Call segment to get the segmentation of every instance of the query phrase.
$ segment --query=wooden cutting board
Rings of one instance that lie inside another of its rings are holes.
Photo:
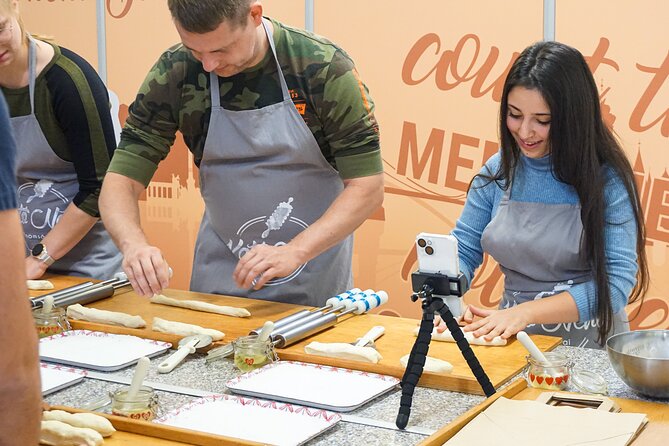
[[[316,363],[384,374],[401,378],[405,370],[398,360],[410,351],[416,339],[412,332],[418,324],[417,320],[372,314],[344,316],[335,326],[286,348],[277,350],[281,359]],[[248,334],[250,330],[261,327],[265,321],[278,319],[307,307],[264,301],[167,289],[163,294],[174,298],[198,300],[211,303],[245,308],[252,313],[250,318],[239,318],[155,304],[131,291],[89,304],[88,307],[140,315],[146,320],[148,327],[143,329],[133,329],[80,321],[71,321],[73,328],[133,335],[177,344],[181,337],[151,331],[151,320],[156,316],[169,320],[194,324],[219,330],[226,334],[225,339],[215,344],[225,343]],[[454,371],[450,374],[423,373],[420,382],[421,386],[478,394],[484,394],[455,343],[448,342],[431,341],[429,355],[450,362]],[[375,325],[384,326],[386,330],[384,335],[376,341],[377,349],[384,359],[377,364],[316,356],[304,353],[304,346],[313,341],[324,342],[353,342]],[[504,347],[471,346],[474,352],[495,388],[505,383],[522,370],[526,363],[527,351],[514,338]],[[531,336],[541,351],[551,350],[562,342],[559,337]],[[72,285],[72,277],[62,280],[53,276],[52,280],[59,288]]]
[[[518,380],[509,386],[471,409],[421,442],[419,446],[440,446],[457,434],[464,426],[493,403],[497,399],[501,397],[518,400],[534,400],[547,391],[528,387],[526,380]],[[632,443],[633,446],[657,445],[666,443],[667,434],[669,434],[669,405],[661,403],[656,403],[618,398],[610,398],[620,407],[621,412],[646,414],[649,421],[646,426]],[[580,409],[584,411],[593,409]]]
[[[416,339],[413,333],[419,321],[412,319],[368,314],[359,316],[352,316],[328,330],[279,352],[280,358],[322,363],[327,365],[340,366],[390,375],[402,378],[404,370],[400,363],[400,358],[409,353]],[[431,341],[428,356],[448,361],[454,366],[451,374],[423,373],[420,382],[422,386],[476,394],[484,394],[456,344],[451,342]],[[386,327],[386,333],[375,342],[376,348],[384,358],[377,364],[371,364],[320,357],[304,354],[304,346],[312,341],[325,342],[353,342],[377,324]],[[506,346],[499,347],[479,346],[472,345],[472,349],[495,388],[510,380],[527,364],[527,352],[521,344],[513,338]],[[541,351],[551,350],[562,343],[560,338],[541,336],[531,336]]]
[[[49,280],[53,284],[55,288],[51,290],[29,290],[28,292],[30,297],[34,297],[47,294],[72,286],[89,281],[96,282],[100,282],[92,279],[87,279],[78,277],[64,276],[59,276],[51,274],[46,274],[40,279]]]
[[[260,445],[260,443],[185,429],[155,423],[95,412],[95,414],[109,419],[116,430],[112,435],[104,439],[104,446],[175,446],[188,445],[211,446],[232,446],[239,445],[243,446]],[[51,410],[62,410],[72,413],[84,413],[88,411],[62,406],[51,406]]]

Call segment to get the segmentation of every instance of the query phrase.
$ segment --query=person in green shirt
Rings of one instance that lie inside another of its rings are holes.
[[[200,170],[200,186],[206,207],[197,241],[191,285],[193,291],[223,294],[314,305],[351,287],[352,232],[383,202],[383,175],[378,124],[373,113],[375,107],[348,54],[326,39],[263,17],[263,5],[257,0],[171,0],[167,2],[182,43],[164,52],[147,76],[132,106],[103,186],[100,203],[103,220],[124,255],[124,268],[135,290],[142,295],[156,294],[169,284],[168,266],[159,248],[150,245],[139,224],[138,199],[180,130]]]

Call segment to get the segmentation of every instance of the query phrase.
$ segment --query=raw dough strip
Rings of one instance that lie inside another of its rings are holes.
[[[89,308],[83,306],[79,304],[69,305],[67,309],[67,317],[74,319],[106,324],[117,325],[132,328],[141,328],[146,327],[146,321],[138,315],[130,315],[125,313]]]
[[[28,290],[48,290],[53,289],[55,288],[52,282],[51,282],[47,280],[27,280],[26,282]]]
[[[107,418],[91,413],[73,413],[75,414],[60,410],[51,410],[42,412],[42,417],[44,421],[59,421],[70,425],[74,427],[94,429],[104,437],[111,436],[116,430]]]
[[[197,325],[165,320],[154,316],[152,324],[152,330],[155,331],[183,336],[187,336],[201,334],[209,335],[215,341],[223,339],[224,333],[217,330],[201,327]]]
[[[379,352],[375,349],[371,347],[364,347],[356,346],[346,343],[328,343],[312,342],[304,347],[306,354],[344,359],[374,363],[378,363],[382,358]]]
[[[499,336],[494,337],[491,341],[486,341],[482,336],[478,338],[474,337],[473,332],[463,332],[465,337],[469,344],[475,345],[490,346],[503,346],[507,345],[507,340],[502,338]],[[447,330],[442,333],[437,332],[436,328],[434,328],[431,335],[431,339],[438,341],[455,342],[450,331]],[[414,331],[414,336],[417,336],[420,328],[416,327]]]
[[[452,372],[453,368],[452,364],[446,361],[440,359],[427,356],[426,361],[423,368],[424,371],[447,374]],[[407,367],[408,361],[410,355],[408,354],[399,359],[401,364],[405,369]]]
[[[181,300],[168,297],[160,294],[156,294],[149,300],[153,303],[179,307],[198,311],[207,312],[237,317],[248,317],[251,315],[249,311],[243,308],[217,305],[205,302],[193,300]]]
[[[103,444],[104,440],[100,433],[92,429],[75,427],[59,421],[51,420],[49,421],[41,421],[40,444],[52,446],[99,446]]]

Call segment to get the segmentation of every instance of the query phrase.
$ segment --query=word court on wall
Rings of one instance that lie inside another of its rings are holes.
[[[351,55],[376,104],[386,176],[386,192],[383,212],[361,225],[355,238],[354,283],[387,290],[391,300],[384,306],[399,316],[418,317],[420,308],[405,298],[410,291],[410,273],[417,267],[413,239],[419,231],[449,233],[462,210],[470,180],[499,148],[497,132],[499,104],[505,77],[522,48],[541,38],[542,1],[516,0],[517,9],[493,0],[448,0],[428,2],[431,15],[398,0],[313,0],[315,32],[341,45]],[[598,84],[605,121],[619,136],[634,167],[646,220],[651,290],[631,324],[633,328],[669,328],[669,183],[669,62],[667,18],[669,3],[646,0],[627,2],[561,0],[556,3],[556,38],[579,49],[585,56]],[[22,16],[30,32],[55,36],[58,43],[80,53],[95,66],[98,53],[95,40],[105,38],[109,86],[119,97],[122,121],[148,69],[165,49],[179,41],[164,0],[20,0]],[[141,205],[142,223],[154,243],[162,248],[176,272],[171,287],[188,288],[193,247],[203,209],[196,169],[182,139],[178,136],[174,147],[157,172]],[[465,300],[491,308],[498,304],[503,278],[494,261],[486,256]],[[263,0],[266,15],[302,29],[305,23],[305,2],[301,0]],[[97,35],[96,13],[103,9],[106,26],[103,36]],[[634,316],[638,307],[632,306],[629,312]],[[520,22],[522,27],[508,26]]]

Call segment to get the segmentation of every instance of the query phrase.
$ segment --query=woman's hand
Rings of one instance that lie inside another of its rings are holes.
[[[456,318],[458,325],[463,326],[472,323],[474,320],[475,316],[483,317],[487,316],[495,310],[488,310],[480,308],[475,307],[472,305],[467,305],[462,315],[458,318]],[[434,324],[436,328],[438,333],[442,333],[448,329],[445,323],[439,315],[435,315]]]
[[[477,316],[481,318],[473,322],[473,317],[466,321],[467,311],[462,319],[468,323],[463,327],[463,331],[468,332],[472,332],[475,337],[479,337],[483,336],[485,340],[490,341],[497,336],[507,339],[524,329],[531,323],[531,316],[526,305],[517,305],[513,307],[501,310],[491,310],[479,308],[471,305],[467,309],[473,316]]]

